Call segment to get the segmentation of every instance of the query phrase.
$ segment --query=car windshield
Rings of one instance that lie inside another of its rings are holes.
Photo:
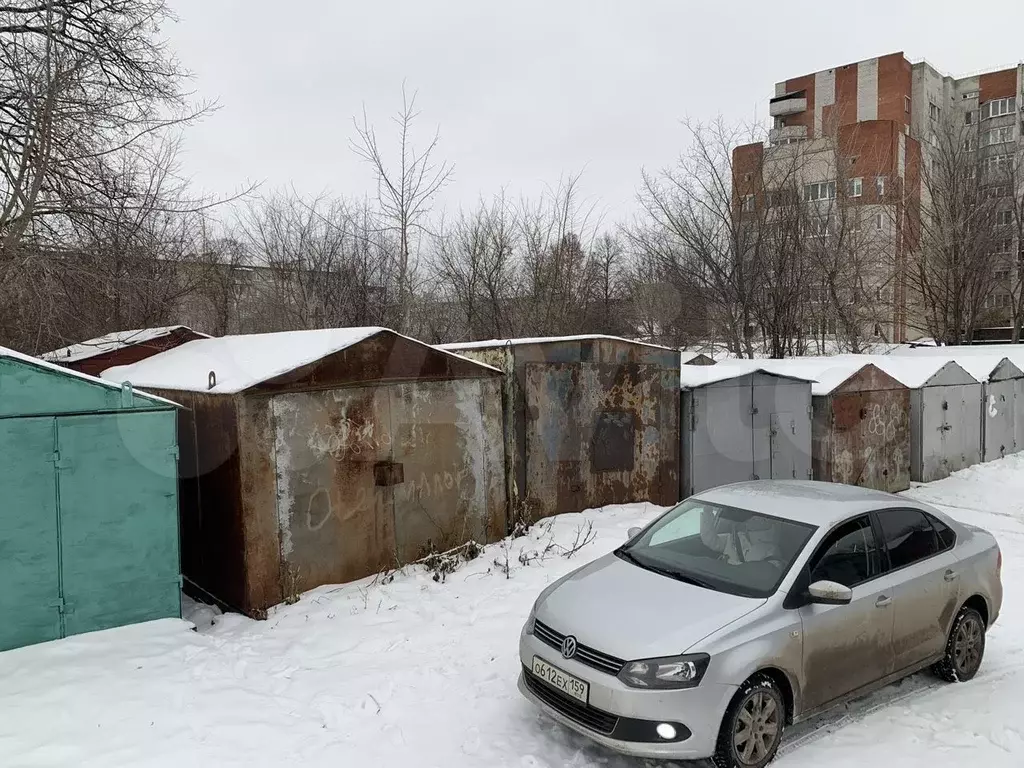
[[[690,498],[670,510],[634,540],[615,552],[618,556],[648,570],[713,590],[750,597],[768,597],[774,592],[817,527],[763,514]]]

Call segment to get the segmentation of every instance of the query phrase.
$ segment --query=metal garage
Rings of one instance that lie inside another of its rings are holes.
[[[184,326],[169,326],[116,332],[71,345],[42,355],[43,359],[73,370],[99,377],[104,370],[115,366],[131,364],[194,340],[209,337]]]
[[[181,616],[178,520],[176,404],[0,348],[0,618],[0,650],[148,620]]]
[[[812,392],[813,405],[812,450],[813,475],[816,480],[854,485],[890,492],[906,490],[910,484],[910,389],[871,363],[862,360],[831,357],[771,361],[773,370],[813,379]]]
[[[682,366],[680,381],[682,389],[681,404],[682,464],[681,492],[684,498],[712,487],[754,479],[811,479],[811,381],[805,378],[765,370],[760,361],[723,361],[714,366]]]
[[[258,618],[270,607],[317,586],[361,578],[470,541],[494,541],[504,535],[506,524],[500,371],[380,328],[345,328],[216,338],[193,341],[133,365],[104,371],[106,379],[141,383],[172,396],[190,409],[181,413],[182,454],[181,467],[183,565],[187,590]]]
[[[982,432],[982,461],[991,461],[1024,449],[1024,416],[1018,416],[1017,407],[1024,404],[1024,350],[1018,345],[983,345],[979,346],[948,346],[901,349],[899,354],[918,359],[926,357],[954,360],[983,385]]]
[[[957,363],[982,384],[982,407],[980,411],[982,439],[982,461],[993,461],[1020,450],[1017,440],[1017,393],[1024,382],[1024,372],[1007,357],[976,355],[954,357]]]
[[[887,373],[911,389],[910,401],[911,457],[911,481],[930,482],[944,478],[957,471],[981,462],[982,450],[982,384],[956,362],[940,357],[899,357],[882,355],[870,359]]]
[[[508,492],[513,512],[512,523],[612,504],[642,501],[665,505],[677,502],[679,482],[679,350],[607,336],[582,336],[474,342],[446,345],[441,348],[494,365],[506,373],[504,399]]]

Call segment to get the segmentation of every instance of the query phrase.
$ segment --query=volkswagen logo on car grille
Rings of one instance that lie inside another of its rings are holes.
[[[577,642],[575,638],[571,636],[564,637],[561,647],[561,653],[564,659],[570,659],[575,656],[577,649]]]

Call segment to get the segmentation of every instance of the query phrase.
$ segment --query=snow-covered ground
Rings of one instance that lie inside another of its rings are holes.
[[[214,766],[409,767],[623,768],[644,763],[611,755],[543,718],[516,693],[518,631],[536,594],[552,579],[618,546],[629,527],[651,519],[659,510],[645,504],[561,517],[534,529],[529,536],[494,546],[440,583],[423,571],[398,575],[391,583],[367,582],[317,590],[259,623],[190,605],[199,633],[184,621],[167,621],[95,634],[0,654],[0,767],[50,766],[86,768]],[[1024,694],[1024,457],[966,470],[945,481],[913,489],[911,495],[942,505],[955,517],[987,527],[999,537],[1004,553],[1005,610],[990,636],[983,669],[972,683],[946,686],[923,674],[815,723],[792,729],[778,765],[782,768],[859,768],[864,765],[941,768],[973,764],[993,768],[1024,765],[1024,727],[1019,720]],[[592,521],[595,539],[567,558]]]

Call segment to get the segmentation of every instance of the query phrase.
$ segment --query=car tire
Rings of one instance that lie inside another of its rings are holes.
[[[985,623],[979,611],[964,605],[957,614],[950,631],[943,660],[933,666],[933,673],[947,682],[965,682],[972,679],[977,674],[983,659],[985,647]]]
[[[730,704],[723,719],[712,762],[716,768],[762,768],[772,762],[778,750],[786,720],[785,700],[778,686],[770,676],[758,673],[742,684]]]

